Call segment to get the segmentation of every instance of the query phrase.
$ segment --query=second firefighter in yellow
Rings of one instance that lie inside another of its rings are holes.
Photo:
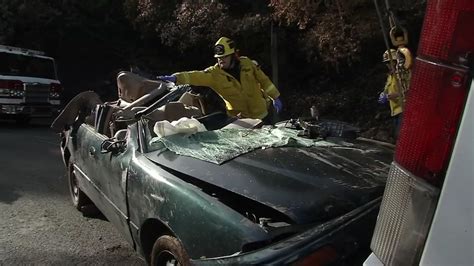
[[[406,47],[398,50],[391,49],[384,52],[383,57],[383,61],[389,69],[389,72],[387,76],[387,80],[383,91],[379,97],[379,102],[383,104],[388,100],[394,123],[394,135],[396,139],[398,136],[401,123],[406,93],[407,93],[410,79],[411,55]]]

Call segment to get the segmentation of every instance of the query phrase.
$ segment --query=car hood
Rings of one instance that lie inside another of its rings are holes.
[[[265,205],[289,217],[294,223],[302,224],[325,221],[348,212],[382,195],[389,166],[393,156],[393,148],[360,139],[349,142],[335,139],[331,141],[338,145],[331,147],[317,147],[305,148],[287,147],[259,149],[237,157],[221,165],[210,163],[189,157],[178,155],[170,151],[147,153],[146,157],[163,167],[181,175],[208,183]]]

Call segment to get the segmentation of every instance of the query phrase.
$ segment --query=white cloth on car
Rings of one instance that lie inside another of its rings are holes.
[[[166,120],[156,122],[154,126],[154,131],[160,139],[161,137],[168,136],[181,133],[189,135],[193,134],[197,132],[201,132],[206,131],[205,126],[197,120],[193,118],[182,117],[178,120],[170,122]]]

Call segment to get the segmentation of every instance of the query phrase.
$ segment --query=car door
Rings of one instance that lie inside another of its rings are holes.
[[[128,222],[128,214],[126,196],[126,183],[128,163],[131,158],[132,152],[132,148],[127,148],[127,135],[120,144],[124,149],[119,152],[113,152],[104,149],[106,142],[110,143],[116,141],[101,133],[97,132],[96,128],[90,125],[82,124],[77,133],[77,151],[79,155],[76,161],[77,166],[89,182],[91,184],[85,192],[92,200],[109,221],[113,223],[120,232],[125,236],[128,241],[132,242]]]
[[[109,139],[104,135],[100,138],[96,138],[97,142],[91,143],[90,150],[94,150],[94,156],[95,160],[94,167],[95,176],[103,197],[103,201],[101,203],[104,207],[103,213],[126,237],[128,241],[133,242],[129,230],[129,221],[126,197],[127,189],[127,174],[129,163],[132,157],[133,152],[132,145],[127,145],[130,141],[129,134],[123,134],[126,136],[122,139]],[[111,144],[121,148],[115,150],[106,148],[107,144]],[[129,130],[125,129],[120,133],[124,133]]]
[[[102,207],[102,191],[107,185],[103,184],[101,179],[96,175],[95,170],[97,167],[97,152],[100,147],[97,143],[101,143],[106,137],[97,133],[94,127],[88,124],[82,124],[76,131],[71,133],[71,141],[74,148],[73,158],[74,168],[76,175],[80,176],[79,180],[80,186],[89,197],[98,207]]]

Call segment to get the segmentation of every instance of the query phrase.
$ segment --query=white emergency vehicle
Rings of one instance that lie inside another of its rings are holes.
[[[60,107],[60,101],[61,93],[63,89],[57,75],[55,60],[51,57],[45,56],[44,52],[8,46],[0,45],[0,118],[12,118],[22,123],[28,122],[33,117],[51,117],[57,115]]]
[[[428,0],[417,56],[408,94],[401,130],[389,175],[371,244],[372,253],[363,265],[474,265],[473,207],[474,203],[474,158],[473,154],[474,132],[474,95],[473,74],[474,44],[474,0]]]

